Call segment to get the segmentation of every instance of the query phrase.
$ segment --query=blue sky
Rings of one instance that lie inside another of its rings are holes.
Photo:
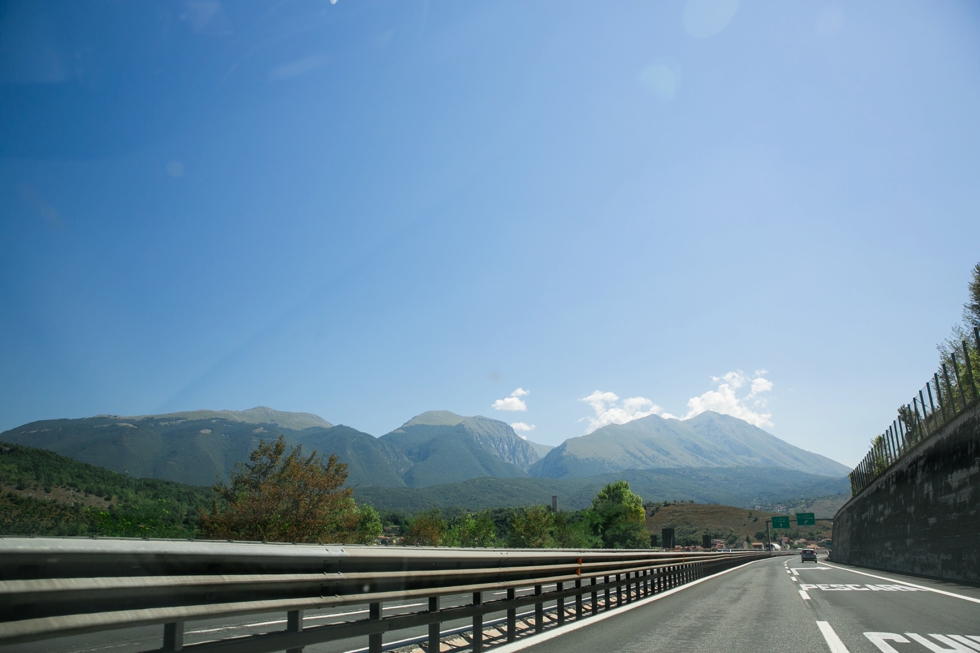
[[[38,419],[264,406],[310,412],[379,436],[424,410],[443,409],[534,425],[528,437],[552,445],[601,424],[653,411],[682,417],[711,406],[746,416],[792,443],[851,465],[934,370],[937,344],[959,319],[971,267],[980,260],[980,7],[975,2],[641,2],[413,1],[46,3],[5,3],[0,33],[0,430]]]

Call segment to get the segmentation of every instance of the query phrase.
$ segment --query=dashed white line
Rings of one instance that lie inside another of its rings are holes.
[[[798,582],[798,578],[794,576],[790,579],[794,582]]]
[[[827,621],[816,621],[818,627],[832,653],[849,653],[848,650]]]
[[[803,590],[799,590],[799,592],[803,600],[810,600],[810,598],[807,592]]]

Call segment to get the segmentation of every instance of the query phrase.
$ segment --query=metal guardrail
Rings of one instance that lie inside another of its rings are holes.
[[[566,620],[566,600],[574,601],[574,619],[580,619],[770,554],[764,552],[718,553],[588,550],[467,549],[302,545],[192,541],[31,538],[0,538],[0,645],[149,625],[163,625],[162,651],[261,653],[286,650],[297,653],[310,644],[367,636],[369,652],[381,652],[384,632],[428,626],[428,651],[439,651],[440,623],[472,618],[472,649],[477,653],[483,649],[483,618],[489,613],[506,613],[507,642],[517,638],[516,610],[534,605],[534,632],[544,629],[544,603],[557,601],[557,624]],[[186,621],[275,612],[287,614],[285,630],[186,645],[182,644]],[[304,628],[303,611],[367,603],[369,618]],[[427,610],[383,616],[383,602],[424,598]],[[473,597],[468,604],[440,607],[440,598],[456,595]],[[506,589],[506,599],[485,601],[484,593]],[[533,595],[516,596],[521,588],[533,588]]]
[[[885,432],[875,438],[870,451],[850,474],[852,497],[857,495],[885,473],[890,466],[904,457],[910,450],[970,408],[980,399],[980,378],[977,372],[980,353],[980,330],[973,328],[974,346],[972,347],[964,340],[959,351],[953,351],[941,364],[940,369],[909,403],[899,409],[897,417]]]

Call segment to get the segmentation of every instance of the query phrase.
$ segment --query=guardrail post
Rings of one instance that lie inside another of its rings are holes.
[[[604,581],[606,586],[604,589],[604,611],[608,611],[610,608],[610,596],[611,594],[608,585],[610,581],[610,576],[606,575]]]
[[[581,589],[582,585],[581,579],[577,579],[575,582],[575,587],[577,591],[576,596],[576,620],[582,619],[583,613],[583,602]]]
[[[168,652],[173,651],[179,651],[183,649],[184,621],[178,621],[164,624],[163,650]]]
[[[438,621],[428,624],[428,651],[438,653],[440,648],[440,631],[441,625]],[[437,596],[428,598],[428,613],[438,613],[440,598]]]
[[[565,618],[564,609],[564,597],[560,596],[557,599],[557,606],[558,624],[559,626],[564,625]],[[561,593],[563,590],[563,582],[556,582],[556,592]]]
[[[978,396],[978,391],[975,378],[972,369],[972,365],[969,354],[969,351],[966,340],[962,340],[962,345],[965,362],[966,371],[969,382],[973,392],[973,397],[975,401]]]
[[[942,362],[943,377],[945,381],[950,403],[951,412],[950,419],[954,418],[957,414],[959,410],[957,407],[956,397],[951,385],[946,364]],[[955,353],[952,359],[955,368]]]
[[[369,634],[369,653],[381,653],[382,649],[383,633],[379,632]],[[374,602],[369,604],[369,620],[374,621],[380,621],[382,617],[382,602]]]
[[[506,616],[506,635],[508,643],[516,640],[516,608],[511,607],[507,609]],[[516,597],[516,589],[512,587],[507,589],[507,601],[513,601]]]
[[[287,623],[286,632],[295,633],[301,632],[303,628],[303,610],[287,611]],[[287,649],[286,653],[302,653],[304,647],[297,647],[295,648]]]
[[[483,613],[473,615],[472,648],[473,653],[482,653],[483,641]],[[482,592],[473,592],[473,606],[482,606]]]
[[[943,392],[939,380],[938,373],[934,373],[934,382],[936,390],[936,400],[939,404],[942,417],[942,424],[946,423],[948,419],[946,413],[946,407],[947,401],[943,399]]]
[[[622,591],[621,577],[620,573],[615,575],[616,583],[616,607],[620,607],[623,602],[622,596],[623,592]]]
[[[591,611],[594,617],[598,613],[598,592],[594,588],[597,584],[597,578],[592,576],[590,585],[594,587],[591,593]]]
[[[543,631],[543,603],[538,601],[535,605],[535,632],[539,633]],[[542,592],[542,585],[534,585],[534,596],[541,596]]]
[[[919,402],[922,407],[922,433],[918,434],[917,441],[922,440],[924,436],[928,436],[929,430],[927,422],[928,416],[924,399],[921,388],[918,393]]]

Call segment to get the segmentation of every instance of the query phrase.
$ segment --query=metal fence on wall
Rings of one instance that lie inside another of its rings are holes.
[[[980,395],[980,330],[973,328],[973,346],[965,340],[942,361],[940,368],[908,404],[899,408],[898,416],[884,433],[874,439],[871,450],[850,474],[852,495],[856,495],[885,473],[890,466],[904,457],[919,443],[939,430],[977,402]]]

